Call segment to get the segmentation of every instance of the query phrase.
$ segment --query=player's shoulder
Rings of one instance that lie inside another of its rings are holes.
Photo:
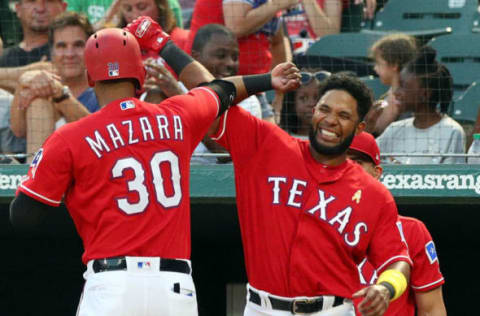
[[[415,228],[423,230],[425,230],[427,229],[425,224],[419,219],[412,217],[403,216],[399,216],[399,220],[402,222],[402,226],[407,227]]]

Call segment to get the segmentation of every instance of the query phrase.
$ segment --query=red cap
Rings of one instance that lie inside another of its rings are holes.
[[[374,137],[370,134],[366,132],[362,132],[356,135],[351,143],[350,148],[351,149],[361,152],[367,155],[371,158],[375,165],[380,165],[380,151]]]

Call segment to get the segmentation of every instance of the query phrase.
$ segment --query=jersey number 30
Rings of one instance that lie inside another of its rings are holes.
[[[152,173],[153,187],[154,185],[156,199],[161,206],[165,208],[169,208],[178,206],[181,200],[182,196],[180,181],[179,159],[173,152],[169,151],[155,153],[150,161],[150,169]],[[131,169],[134,173],[134,178],[127,182],[128,190],[137,192],[138,196],[138,202],[130,203],[127,198],[123,197],[117,199],[117,204],[120,210],[128,214],[137,214],[145,211],[149,203],[149,193],[145,184],[145,170],[143,165],[136,159],[132,157],[117,160],[112,170],[112,175],[114,179],[118,178],[122,178],[126,169]],[[166,197],[164,186],[164,179],[160,169],[160,164],[164,162],[168,162],[171,169],[171,179],[173,186],[173,195]]]

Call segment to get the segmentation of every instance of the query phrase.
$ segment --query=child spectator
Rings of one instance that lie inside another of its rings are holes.
[[[390,87],[386,94],[373,106],[366,118],[367,128],[374,135],[379,136],[391,122],[398,120],[400,118],[406,118],[405,110],[402,104],[395,98],[394,91],[399,88],[400,76],[400,72],[406,64],[415,57],[417,50],[416,42],[414,38],[405,34],[399,33],[386,36],[375,42],[371,49],[371,53],[372,57],[375,61],[374,69],[378,75],[382,83]]]
[[[421,49],[416,58],[408,63],[401,72],[399,86],[394,95],[407,111],[412,111],[415,116],[392,123],[377,140],[382,153],[429,154],[465,153],[465,134],[462,127],[446,114],[452,99],[453,91],[452,87],[453,83],[450,73],[446,67],[435,60],[436,52],[433,48],[427,46]],[[387,161],[407,164],[464,163],[466,158],[442,157],[427,157],[399,156],[387,158]]]
[[[330,73],[325,71],[310,72],[304,69],[300,72],[301,76],[301,86],[297,89],[286,94],[283,103],[280,119],[280,127],[288,132],[293,136],[303,139],[308,139],[311,126],[311,121],[313,114],[313,110],[320,98],[319,92],[320,82],[330,76]]]

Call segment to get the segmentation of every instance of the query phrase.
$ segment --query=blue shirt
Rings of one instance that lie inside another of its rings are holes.
[[[82,103],[89,111],[90,113],[94,113],[100,109],[98,102],[98,101],[94,92],[94,89],[90,87],[91,88],[87,88],[78,98],[78,101]]]

